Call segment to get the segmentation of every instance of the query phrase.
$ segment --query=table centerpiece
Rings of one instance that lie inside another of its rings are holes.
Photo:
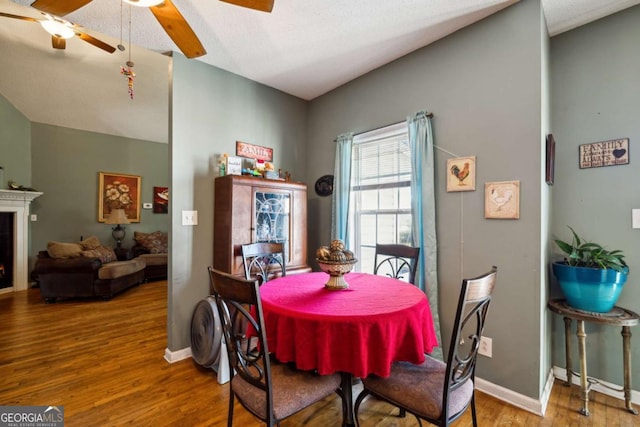
[[[345,249],[344,243],[340,240],[336,239],[331,242],[330,246],[322,246],[316,252],[316,260],[321,270],[330,276],[329,280],[325,285],[326,289],[335,290],[345,289],[349,287],[348,283],[344,279],[344,275],[351,271],[353,267],[357,262],[352,251]]]

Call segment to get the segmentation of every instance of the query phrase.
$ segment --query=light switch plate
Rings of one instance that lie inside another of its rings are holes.
[[[640,209],[632,209],[632,227],[633,229],[637,229],[640,228]]]
[[[143,209],[152,209],[152,203],[143,203]]]
[[[182,225],[189,226],[196,225],[198,224],[197,211],[187,211],[183,210],[182,213]]]

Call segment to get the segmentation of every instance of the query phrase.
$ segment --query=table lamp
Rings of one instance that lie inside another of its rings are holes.
[[[117,248],[121,248],[121,242],[124,238],[126,233],[125,228],[120,224],[129,224],[130,222],[127,217],[124,209],[113,209],[105,221],[106,224],[116,224],[116,226],[112,228],[112,236],[117,244]]]

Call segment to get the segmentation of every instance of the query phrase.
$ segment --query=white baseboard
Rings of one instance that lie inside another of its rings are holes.
[[[224,384],[230,380],[230,374],[228,366],[227,352],[225,343],[222,340],[221,355],[220,360],[213,365],[212,368],[217,374],[217,379],[219,384]],[[166,348],[164,358],[169,363],[174,363],[192,357],[191,347],[189,347],[173,352]]]
[[[624,401],[624,392],[612,390],[602,385],[621,389],[624,387],[622,386],[597,379],[594,379],[599,383],[595,383],[590,386],[590,390],[592,390]],[[553,370],[554,377],[566,382],[567,376],[566,369],[555,366],[554,365]],[[631,402],[636,405],[640,405],[640,391],[635,390],[631,390]],[[580,379],[577,375],[572,375],[572,384],[580,386]]]
[[[540,400],[529,397],[477,377],[475,379],[475,383],[476,389],[512,405],[537,415],[544,416],[553,385],[553,372],[550,371]]]
[[[166,348],[165,350],[164,359],[169,363],[174,363],[191,357],[192,355],[190,346],[189,347],[173,352]]]
[[[564,381],[567,380],[566,369],[555,366],[550,371],[541,396],[540,401],[520,394],[480,378],[476,377],[475,382],[476,389],[505,402],[540,416],[544,416],[554,383],[554,378]],[[591,385],[591,390],[622,400],[624,400],[624,396],[623,392],[612,390],[604,386],[612,387],[622,389],[622,386],[596,379],[600,384],[596,383]],[[636,405],[640,405],[640,392],[635,390],[631,390],[631,402]],[[580,378],[574,375],[571,383],[580,386]]]

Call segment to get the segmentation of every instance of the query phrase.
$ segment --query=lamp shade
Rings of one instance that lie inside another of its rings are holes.
[[[124,209],[113,209],[105,221],[106,224],[129,224],[130,222],[127,217],[125,212]]]

